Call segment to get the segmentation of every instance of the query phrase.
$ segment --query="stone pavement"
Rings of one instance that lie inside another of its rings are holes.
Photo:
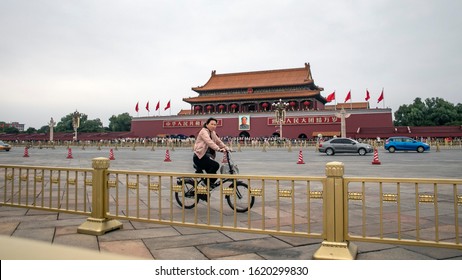
[[[136,222],[122,220],[123,229],[107,233],[101,236],[94,236],[77,233],[77,228],[86,220],[85,216],[9,207],[0,207],[0,249],[0,259],[102,259],[125,258],[129,259],[198,260],[310,260],[320,245],[321,240],[201,229]],[[256,149],[245,150],[232,154],[239,166],[241,174],[324,175],[325,163],[333,161],[344,162],[346,176],[422,177],[461,178],[461,150],[424,153],[402,153],[388,154],[381,151],[380,158],[382,165],[378,166],[371,165],[372,155],[362,157],[350,155],[329,157],[309,149],[303,149],[305,165],[297,165],[298,151],[290,152],[286,150],[273,148],[266,152]],[[191,150],[184,148],[169,152],[172,162],[164,163],[165,149],[159,149],[152,151],[148,148],[139,148],[135,151],[127,149],[115,151],[115,160],[111,162],[111,169],[122,169],[160,171],[192,172],[191,161]],[[73,159],[66,159],[67,149],[61,148],[54,150],[36,149],[29,151],[30,158],[22,158],[23,151],[18,148],[9,152],[0,154],[0,165],[34,165],[68,167],[91,167],[91,158],[110,155],[107,148],[100,151],[93,149],[80,150],[74,149]],[[355,242],[358,247],[357,260],[415,260],[462,259],[462,250]],[[53,244],[48,250],[38,250],[30,244],[30,240],[39,241],[39,246]],[[27,244],[14,250],[6,249],[5,244],[22,244]],[[64,247],[56,245],[65,245],[64,249],[74,250],[71,255],[67,255],[56,249]]]

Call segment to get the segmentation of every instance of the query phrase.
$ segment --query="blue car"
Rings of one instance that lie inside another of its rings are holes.
[[[390,153],[394,153],[396,151],[416,151],[420,153],[430,150],[430,146],[427,144],[413,139],[408,137],[400,136],[396,136],[398,137],[391,137],[386,140],[384,148],[390,152]]]

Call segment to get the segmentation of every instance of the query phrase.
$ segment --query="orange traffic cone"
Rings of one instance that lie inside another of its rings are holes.
[[[24,152],[23,158],[24,157],[29,157],[28,148],[29,147],[25,147]]]
[[[110,149],[109,160],[115,160],[114,153],[113,154],[113,149]]]
[[[169,153],[169,151],[167,148],[166,152],[164,162],[170,162],[171,161]]]
[[[67,159],[72,159],[73,158],[72,153],[72,152],[71,148],[68,148],[68,154]]]
[[[303,162],[303,157],[302,150],[300,150],[297,164],[305,164],[304,160]]]
[[[379,160],[378,155],[378,151],[376,147],[374,150],[374,155],[373,159],[372,164],[375,164],[380,165],[381,163]]]

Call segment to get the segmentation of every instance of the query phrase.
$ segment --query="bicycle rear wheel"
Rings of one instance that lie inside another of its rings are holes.
[[[183,207],[183,203],[184,203],[184,207],[185,209],[189,209],[194,208],[196,204],[198,199],[195,195],[195,187],[194,180],[190,179],[184,179],[186,180],[178,179],[177,182],[178,185],[183,187],[181,192],[175,192],[175,198],[180,207]]]
[[[227,195],[226,198],[228,205],[234,210],[241,213],[243,212],[247,212],[253,205],[255,201],[255,197],[250,195],[248,188],[248,185],[238,180],[234,186],[234,182],[228,186],[228,188],[232,188],[236,187],[235,193],[235,197],[234,195]]]

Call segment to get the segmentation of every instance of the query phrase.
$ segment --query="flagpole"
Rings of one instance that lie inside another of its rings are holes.
[[[385,99],[383,94],[383,107],[385,110]],[[384,88],[382,88],[382,95],[384,91]]]
[[[350,98],[350,108],[352,111],[352,102],[351,93],[351,89],[349,90]]]

